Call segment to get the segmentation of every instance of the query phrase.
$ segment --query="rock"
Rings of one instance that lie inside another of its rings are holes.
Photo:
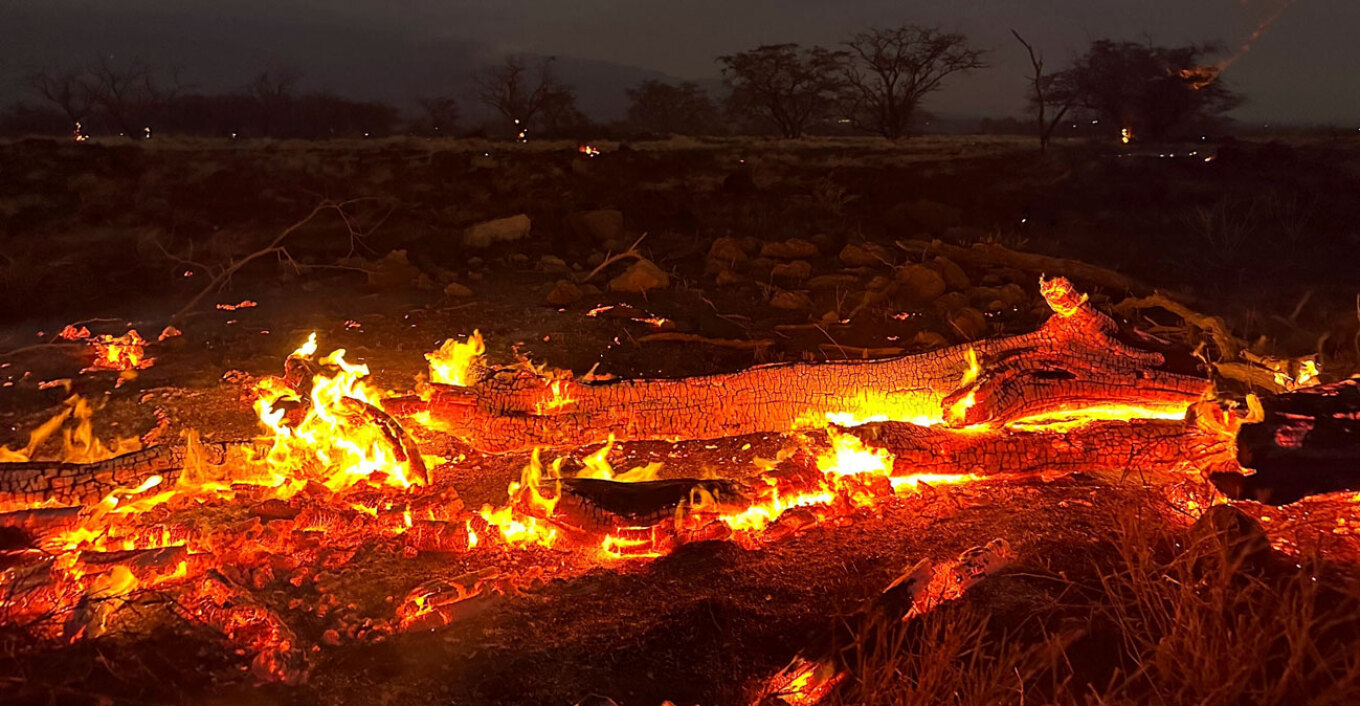
[[[521,265],[528,264],[529,256],[521,252],[516,252],[511,254],[507,257],[507,261],[512,264]]]
[[[484,259],[480,257],[475,256],[467,259],[467,264],[469,267],[474,269],[482,267],[485,263]]]
[[[831,289],[847,289],[859,286],[860,279],[858,276],[850,274],[827,274],[813,277],[807,281],[807,286],[814,290]]]
[[[566,224],[569,230],[579,238],[590,240],[596,242],[602,242],[621,238],[624,233],[624,221],[622,212],[615,209],[601,209],[571,214],[566,219]]]
[[[1016,307],[1023,307],[1028,303],[1030,298],[1024,288],[1019,285],[1014,283],[1009,283],[999,289],[998,296],[1007,306]]]
[[[811,258],[817,256],[819,252],[816,245],[807,240],[792,238],[781,242],[767,242],[762,245],[760,252],[760,256],[789,260]]]
[[[854,267],[873,266],[891,262],[888,251],[880,245],[872,243],[856,244],[851,243],[844,246],[838,256],[841,262],[847,266]]]
[[[762,246],[762,241],[752,236],[746,236],[738,239],[738,243],[745,252],[749,255],[753,255],[757,254]]]
[[[611,280],[609,284],[609,289],[614,292],[635,293],[641,293],[654,289],[665,288],[669,286],[669,276],[649,260],[639,259],[632,264],[625,272]]]
[[[563,274],[568,273],[572,270],[563,259],[559,257],[551,255],[543,255],[539,260],[535,267],[536,271],[552,274]]]
[[[745,261],[748,256],[736,239],[729,237],[720,237],[714,241],[707,254],[707,260],[721,262],[729,265],[736,262]]]
[[[970,279],[960,266],[943,256],[939,256],[929,263],[931,267],[941,274],[950,290],[960,291],[968,289],[971,285]]]
[[[524,214],[519,214],[514,216],[482,222],[471,226],[464,230],[463,237],[463,244],[468,247],[477,248],[485,248],[495,243],[520,240],[528,236],[531,228],[531,222],[528,216]]]
[[[969,306],[970,301],[967,295],[962,292],[955,291],[948,292],[936,299],[933,303],[941,310],[947,312],[954,312]]]
[[[943,294],[946,289],[946,283],[942,276],[932,268],[921,264],[908,264],[898,269],[896,273],[896,279],[900,286],[899,290],[908,302],[917,304],[929,302]]]
[[[795,282],[801,282],[811,276],[812,268],[811,264],[804,260],[796,260],[791,262],[776,264],[771,271],[771,276],[773,277]]]
[[[984,314],[976,309],[969,307],[964,307],[950,314],[948,318],[952,329],[965,341],[974,341],[985,337],[990,331],[990,325]]]
[[[817,248],[819,252],[835,252],[836,242],[830,236],[824,233],[819,233],[808,239]]]
[[[443,291],[446,296],[457,298],[464,298],[473,296],[474,292],[468,287],[456,282],[452,282],[445,286]]]
[[[747,281],[746,277],[731,270],[720,270],[715,279],[717,285],[722,286],[741,283]]]
[[[398,289],[410,286],[420,289],[433,289],[434,285],[429,276],[409,261],[406,250],[392,250],[381,259],[370,261],[358,257],[344,258],[338,261],[338,264],[363,270],[367,277],[367,284],[371,287],[379,289]]]
[[[934,201],[922,199],[896,207],[900,214],[908,218],[924,230],[935,233],[941,233],[948,228],[962,225],[965,214],[961,209]]]
[[[812,302],[808,295],[802,292],[786,290],[780,290],[771,296],[770,301],[770,305],[775,308],[793,311],[811,308]]]
[[[580,287],[568,280],[559,280],[554,286],[552,290],[547,294],[546,303],[557,307],[567,306],[580,300],[584,295]]]
[[[586,260],[586,265],[593,268],[598,266],[603,263],[607,256],[604,252],[597,251],[593,251]]]

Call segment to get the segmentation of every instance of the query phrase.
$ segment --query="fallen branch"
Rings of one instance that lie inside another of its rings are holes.
[[[308,214],[279,233],[268,245],[237,260],[231,261],[179,310],[169,320],[174,324],[195,307],[207,296],[217,291],[230,281],[234,274],[248,264],[267,255],[281,255],[291,260],[283,243],[288,237],[308,224],[317,216],[323,212],[333,210],[340,214],[342,220],[350,230],[352,250],[354,239],[357,235],[343,209],[364,199],[355,199],[339,202],[323,201],[315,206]]]

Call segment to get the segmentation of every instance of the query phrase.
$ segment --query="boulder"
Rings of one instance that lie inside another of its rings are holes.
[[[873,243],[855,244],[851,243],[843,247],[838,256],[840,261],[845,265],[851,267],[857,267],[881,265],[886,262],[891,262],[888,251],[883,246]]]
[[[562,258],[552,255],[543,255],[539,260],[535,267],[536,271],[552,274],[563,274],[568,273],[572,270]]]
[[[654,289],[661,289],[669,286],[669,276],[648,259],[638,259],[624,272],[610,281],[609,286],[610,291],[625,293],[641,293]]]
[[[990,324],[983,313],[972,307],[965,307],[953,312],[948,317],[951,327],[964,341],[974,341],[985,337],[990,331]]]
[[[729,269],[725,269],[718,272],[715,279],[717,285],[722,286],[741,283],[747,280],[745,276],[733,271]]]
[[[546,297],[546,303],[550,305],[560,307],[572,304],[580,300],[583,296],[582,290],[574,283],[568,280],[559,280],[549,292]]]
[[[770,297],[770,305],[775,308],[792,311],[805,310],[811,307],[812,302],[808,295],[802,292],[786,290],[779,290]]]
[[[530,234],[531,222],[528,216],[524,214],[519,214],[514,216],[479,223],[465,229],[463,235],[463,243],[466,247],[477,248],[485,248],[495,243],[515,241],[526,237]]]
[[[468,287],[457,282],[452,282],[445,286],[443,291],[446,296],[457,298],[464,298],[473,296],[474,292]]]
[[[826,274],[813,277],[807,281],[807,286],[814,290],[829,289],[847,289],[857,287],[860,282],[860,278],[852,274]]]
[[[729,237],[720,237],[714,241],[707,254],[707,259],[711,261],[717,261],[728,264],[747,260],[747,254],[735,238]]]
[[[919,304],[930,302],[944,293],[947,286],[943,277],[933,269],[925,265],[919,264],[908,264],[898,269],[896,273],[896,279],[899,284],[899,291],[908,303]]]
[[[941,274],[950,290],[960,291],[968,289],[971,285],[971,280],[960,266],[947,258],[941,256],[936,258],[929,263],[931,267]]]
[[[622,212],[615,209],[601,209],[570,214],[566,219],[566,224],[569,230],[579,238],[597,242],[602,242],[617,239],[624,235],[624,221]]]
[[[807,279],[811,276],[812,268],[811,264],[804,260],[796,260],[791,262],[781,263],[775,264],[771,271],[771,276],[776,278],[794,282],[800,282]]]
[[[791,238],[785,241],[767,242],[761,246],[760,255],[765,257],[790,260],[812,258],[819,254],[817,246],[810,241],[796,238]]]

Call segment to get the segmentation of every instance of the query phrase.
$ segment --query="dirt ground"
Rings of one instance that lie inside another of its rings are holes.
[[[898,273],[916,263],[948,276],[944,265],[906,240],[982,243],[1084,261],[1116,272],[1143,288],[1172,290],[1197,311],[1220,316],[1262,355],[1318,355],[1325,376],[1342,377],[1360,368],[1360,200],[1360,142],[1230,143],[1143,150],[1073,142],[1041,161],[1028,141],[930,137],[897,145],[867,140],[685,140],[631,145],[607,144],[591,159],[574,145],[407,140],[318,143],[174,142],[89,145],[24,140],[0,147],[0,445],[16,446],[71,393],[96,402],[95,432],[106,437],[199,430],[207,440],[241,440],[259,433],[240,378],[278,373],[286,354],[315,331],[324,351],[344,347],[385,390],[409,390],[442,339],[481,330],[492,362],[509,363],[518,355],[579,373],[671,377],[723,372],[771,361],[874,357],[1034,329],[1045,315],[1035,271],[965,265],[944,291],[923,295]],[[211,631],[162,621],[154,604],[135,629],[66,647],[36,649],[13,637],[0,648],[0,693],[17,703],[574,704],[594,692],[627,704],[742,704],[796,652],[922,557],[942,560],[1001,536],[1017,550],[1011,594],[974,597],[1007,626],[1060,594],[1050,579],[1082,576],[1132,505],[1173,529],[1189,525],[1185,500],[1212,492],[1197,478],[1143,479],[1131,468],[1100,475],[982,482],[903,498],[753,550],[722,542],[696,542],[657,560],[581,566],[546,549],[514,560],[558,567],[552,580],[516,595],[485,598],[447,628],[321,645],[325,631],[356,615],[390,620],[394,602],[427,578],[459,575],[483,559],[427,552],[412,558],[381,542],[363,548],[337,580],[264,592],[311,650],[311,678],[303,687],[259,686]],[[612,459],[616,467],[662,459],[664,477],[749,476],[755,456],[771,457],[789,440],[763,438],[623,446]],[[1249,515],[1264,516],[1276,547],[1348,560],[1360,555],[1355,534],[1343,530],[1349,499],[1334,495],[1281,509],[1246,504]],[[115,336],[135,327],[149,340],[171,323],[183,333],[147,347],[157,362],[131,379],[89,371],[89,348],[54,336],[73,322]],[[472,455],[440,476],[471,507],[500,501],[528,457]],[[628,258],[586,278],[599,263],[635,244],[670,280],[644,293],[610,291]],[[464,235],[471,225],[519,214],[533,224],[525,236],[479,248]],[[343,213],[325,211],[215,287],[217,275],[264,249],[320,202],[344,202]],[[689,333],[716,341],[767,341],[755,347],[654,340],[657,333]],[[355,607],[326,618],[308,610],[327,591]],[[1106,308],[1129,293],[1077,282]],[[181,308],[203,290],[209,293],[192,311]]]

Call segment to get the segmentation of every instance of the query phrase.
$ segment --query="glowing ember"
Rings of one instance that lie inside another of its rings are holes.
[[[97,356],[89,369],[96,370],[127,371],[149,368],[155,360],[144,355],[146,342],[136,330],[132,329],[122,336],[116,337],[106,334],[89,341]]]

